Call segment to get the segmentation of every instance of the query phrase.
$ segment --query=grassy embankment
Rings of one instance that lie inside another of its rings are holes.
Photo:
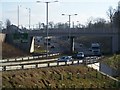
[[[115,54],[113,55],[112,55],[105,57],[103,61],[102,62],[115,69],[119,71],[120,71],[120,54],[116,54],[118,55]],[[120,81],[120,76],[118,77],[117,77]]]
[[[2,58],[10,58],[21,57],[31,55],[27,53],[22,51],[19,49],[18,49],[11,45],[7,43],[2,43]]]
[[[107,77],[102,75],[98,72],[97,71],[90,68],[88,68],[82,65],[75,65],[73,66],[71,65],[69,66],[52,67],[46,68],[32,69],[24,70],[10,71],[6,71],[2,73],[3,87],[10,88],[16,87],[17,88],[23,87],[24,88],[49,88],[47,87],[56,88],[75,88],[73,87],[80,88],[101,88],[116,87],[116,82]]]

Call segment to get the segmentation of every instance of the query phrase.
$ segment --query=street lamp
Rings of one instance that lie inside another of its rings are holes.
[[[17,11],[18,23],[18,30],[19,28],[19,8],[22,6],[20,5],[17,6]]]
[[[29,10],[29,29],[30,31],[31,19],[31,9],[29,8],[25,8]]]
[[[78,14],[61,14],[64,15],[69,16],[69,39],[71,35],[70,36],[71,32],[70,28],[71,22],[71,16],[76,16]]]
[[[49,3],[58,2],[57,0],[56,1],[48,2],[47,2],[35,1],[38,3],[46,3],[46,30],[47,34],[46,32],[47,39],[48,37],[48,5]],[[47,50],[47,59],[48,57],[48,38],[46,42],[47,42],[47,46],[46,44],[47,48],[46,46]]]

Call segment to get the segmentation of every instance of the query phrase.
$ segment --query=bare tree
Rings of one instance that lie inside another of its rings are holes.
[[[50,22],[49,23],[50,28],[53,28],[54,27],[54,23],[52,21]]]
[[[94,19],[95,18],[91,17],[87,20],[87,27],[90,28],[92,27]]]
[[[38,25],[40,30],[42,24],[39,22]]]
[[[11,22],[8,18],[6,21],[6,28],[8,28],[11,24]]]
[[[115,9],[112,8],[112,6],[110,6],[107,12],[107,14],[110,20],[111,25],[113,21],[114,12],[115,14]]]

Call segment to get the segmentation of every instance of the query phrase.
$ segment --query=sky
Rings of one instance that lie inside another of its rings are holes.
[[[48,8],[49,6],[49,17],[48,21],[51,22],[51,21],[55,23],[61,22],[64,23],[68,21],[69,19],[68,15],[71,15],[71,25],[73,21],[75,23],[73,24],[78,24],[78,22],[84,25],[86,25],[87,21],[92,17],[93,18],[104,18],[105,20],[109,20],[106,11],[107,13],[108,8],[111,6],[116,9],[118,5],[119,0],[58,0],[58,2],[55,2],[53,3],[54,0],[41,0],[41,3],[36,3],[37,0],[0,0],[0,22],[1,20],[4,24],[7,18],[8,19],[12,22],[10,23],[17,25],[18,23],[18,8],[17,8],[19,5],[19,24],[24,26],[28,27],[29,23],[29,10],[25,8],[30,8],[31,10],[31,27],[36,26],[37,26],[38,22],[45,23],[46,23],[46,3],[43,2],[50,2]],[[77,16],[74,16],[74,14],[77,14]],[[65,14],[63,17],[62,14]]]

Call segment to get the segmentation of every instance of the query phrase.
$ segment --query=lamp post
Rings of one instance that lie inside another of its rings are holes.
[[[31,9],[29,8],[25,8],[29,10],[29,29],[30,31],[31,19]]]
[[[69,39],[71,35],[71,32],[70,27],[71,25],[71,16],[74,16],[78,14],[61,14],[64,15],[69,16]]]
[[[19,28],[19,9],[21,6],[22,5],[19,6],[18,4],[17,8],[17,12],[18,24],[18,30]]]
[[[43,2],[44,3],[46,4],[46,31],[47,41],[46,39],[47,46],[46,44],[47,52],[47,59],[48,57],[48,4],[50,3],[57,2],[59,1],[54,1],[50,2]],[[37,1],[37,3],[42,3],[41,1]]]

